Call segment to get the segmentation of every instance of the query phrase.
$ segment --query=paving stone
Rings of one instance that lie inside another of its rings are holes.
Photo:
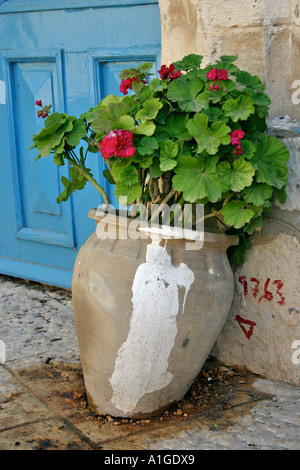
[[[92,450],[92,448],[86,440],[80,437],[63,422],[55,418],[16,427],[1,433],[0,450]]]
[[[184,451],[209,450],[300,450],[300,388],[294,385],[264,379],[253,374],[208,360],[199,376],[184,399],[161,415],[147,420],[125,420],[116,418],[96,416],[88,409],[71,306],[71,294],[67,291],[7,277],[0,275],[0,340],[5,341],[7,361],[0,365],[0,450],[11,450],[102,449],[107,451],[122,450],[180,450]]]

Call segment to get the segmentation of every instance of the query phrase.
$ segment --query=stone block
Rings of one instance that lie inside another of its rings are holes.
[[[281,232],[272,241],[255,245],[249,250],[245,263],[235,271],[235,293],[228,318],[212,352],[215,357],[229,365],[237,365],[242,366],[253,372],[274,380],[280,380],[300,386],[300,297],[299,286],[300,256],[299,241],[294,237]]]
[[[175,0],[159,0],[161,20],[162,50],[161,63],[169,65],[173,61],[182,59],[182,57],[190,53],[194,53],[197,49],[197,32],[198,28],[197,15],[197,6],[195,1]]]
[[[291,0],[291,18],[293,23],[297,25],[300,25],[300,4],[299,0]]]
[[[258,28],[236,28],[231,30],[213,31],[212,36],[216,42],[216,53],[214,53],[213,58],[217,58],[222,55],[237,55],[238,59],[235,63],[240,68],[258,76],[264,83],[265,73],[265,47],[264,28],[256,27]]]
[[[300,90],[300,71],[299,67],[300,53],[300,31],[298,27],[269,27],[266,32],[266,91],[272,101],[270,108],[270,117],[279,116],[290,115],[293,119],[300,120],[300,93],[296,90]]]
[[[293,6],[293,2],[295,3],[295,0],[291,1],[292,0],[265,0],[264,3],[264,22],[263,20],[264,25],[269,26],[284,25],[288,25],[293,23],[293,16],[292,11],[295,10],[296,6]],[[296,3],[299,3],[298,0]]]
[[[264,21],[265,4],[265,0],[214,0],[213,2],[210,0],[200,0],[198,3],[198,11],[199,23],[202,30],[206,32],[213,29],[218,28],[248,27],[255,26],[262,26]]]

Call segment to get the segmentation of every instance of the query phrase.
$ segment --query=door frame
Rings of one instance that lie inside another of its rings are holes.
[[[69,9],[73,10],[77,9],[96,8],[120,7],[158,4],[158,0],[128,0],[124,1],[116,0],[77,0],[77,2],[74,6],[74,0],[31,0],[27,1],[21,0],[15,0],[12,5],[9,0],[0,0],[0,7],[1,13],[26,12],[50,10],[60,10]]]

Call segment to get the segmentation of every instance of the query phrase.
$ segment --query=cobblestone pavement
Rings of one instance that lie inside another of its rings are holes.
[[[96,416],[91,413],[87,405],[72,310],[71,293],[65,290],[0,275],[0,450],[89,450],[124,451],[144,450],[151,451],[244,450],[268,449],[273,450],[300,450],[300,388],[285,383],[273,382],[241,370],[236,370],[209,358],[191,389],[180,402],[161,415],[150,419],[136,420],[113,418],[109,416]]]

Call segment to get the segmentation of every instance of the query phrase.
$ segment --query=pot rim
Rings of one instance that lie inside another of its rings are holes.
[[[182,239],[198,241],[202,241],[205,243],[211,243],[231,246],[239,244],[239,237],[235,235],[230,235],[222,233],[217,233],[204,231],[202,232],[190,229],[183,229],[179,227],[173,227],[165,225],[153,224],[149,225],[147,222],[139,221],[139,226],[138,230],[143,233],[147,233],[149,237],[154,236],[166,239]],[[109,209],[93,208],[89,210],[88,217],[96,221],[97,223],[101,221],[104,216],[107,222],[126,228],[136,219],[123,216],[118,214],[116,210],[110,212]]]

